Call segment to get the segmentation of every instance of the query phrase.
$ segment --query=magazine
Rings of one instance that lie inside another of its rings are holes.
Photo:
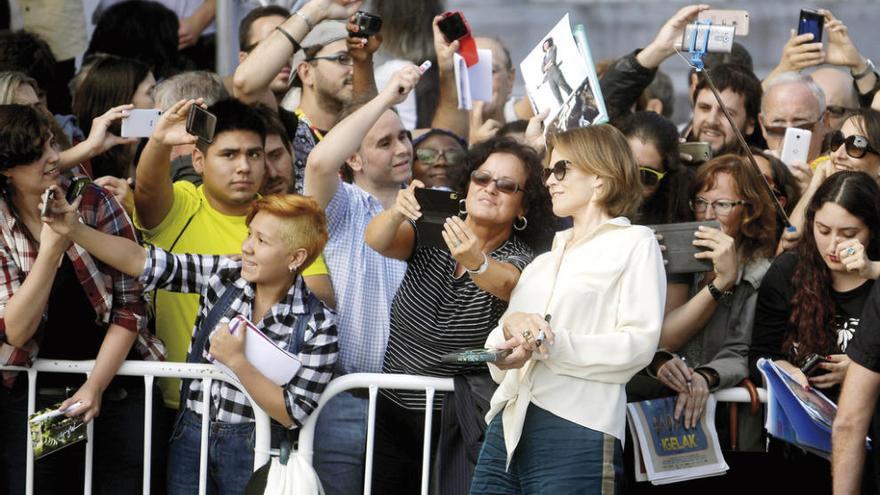
[[[837,409],[836,404],[819,391],[801,386],[791,375],[770,360],[762,358],[757,361],[757,368],[763,374],[767,395],[767,414],[765,427],[769,434],[781,440],[798,446],[819,456],[830,460],[832,448],[831,436],[833,423]],[[866,438],[866,446],[870,447],[870,440]]]
[[[549,113],[544,125],[548,132],[557,132],[607,121],[608,117],[584,27],[580,25],[573,36],[567,13],[529,54],[520,65],[528,96],[536,113],[549,109]]]
[[[703,417],[695,428],[690,429],[683,427],[683,417],[674,420],[674,412],[677,396],[631,403],[627,404],[627,420],[633,433],[635,457],[636,477],[637,482],[647,480],[656,485],[660,485],[725,474],[729,468],[721,452],[714,423],[716,400],[710,394]]]
[[[281,386],[286,386],[301,367],[301,363],[298,357],[281,348],[247,319],[239,315],[229,322],[229,332],[243,331],[247,332],[245,339],[245,358],[264,375],[275,384]],[[232,370],[209,355],[209,359],[220,369],[237,380],[239,379]]]
[[[29,416],[28,425],[32,442],[34,459],[38,459],[86,439],[87,435],[87,425],[82,420],[82,416],[68,417],[60,412],[61,402],[53,406],[37,411]]]

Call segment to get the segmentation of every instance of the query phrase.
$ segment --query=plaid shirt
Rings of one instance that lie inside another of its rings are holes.
[[[315,408],[326,384],[330,381],[338,353],[337,336],[334,313],[321,303],[321,311],[309,315],[307,302],[308,290],[299,275],[283,300],[273,305],[267,314],[256,325],[265,335],[282,348],[288,349],[296,318],[309,318],[298,357],[303,365],[289,383],[283,387],[285,406],[296,427],[300,426]],[[254,286],[240,277],[241,262],[227,257],[190,254],[176,254],[151,246],[148,250],[147,260],[140,280],[148,291],[158,288],[181,293],[200,293],[202,302],[193,330],[194,335],[224,291],[231,286],[241,288],[243,292],[232,303],[225,316],[231,318],[239,314],[253,322]],[[246,395],[233,386],[223,382],[213,382],[210,391],[212,419],[230,423],[253,422],[254,415]],[[187,408],[197,413],[203,411],[202,382],[194,379],[187,394]],[[207,353],[202,350],[202,362],[207,362]],[[194,352],[191,342],[189,352]]]
[[[147,331],[145,306],[140,285],[135,278],[121,273],[96,260],[78,245],[72,244],[66,254],[72,262],[78,278],[97,316],[97,324],[102,325],[117,324],[131,331],[139,332],[135,347],[145,360],[164,360],[164,347],[158,339]],[[5,313],[6,305],[31,271],[37,257],[39,245],[23,222],[19,221],[6,191],[0,197],[0,364],[29,366],[37,355],[48,308],[44,308],[43,321],[32,339],[20,349],[6,343],[6,328]],[[136,240],[135,231],[130,220],[114,197],[105,190],[95,185],[91,185],[85,189],[79,209],[82,222],[103,232]],[[16,372],[2,372],[3,385],[11,387],[15,379]],[[64,180],[61,185],[64,190],[69,182]]]

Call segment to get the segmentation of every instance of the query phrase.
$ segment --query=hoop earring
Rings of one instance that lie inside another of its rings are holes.
[[[522,216],[524,217],[519,217],[513,224],[513,228],[518,231],[522,231],[526,229],[528,225],[528,221],[526,217]],[[521,226],[517,225],[517,222],[521,220],[522,222]]]
[[[466,199],[460,199],[459,202],[459,212],[458,212],[460,216],[463,216],[467,214],[466,205]]]

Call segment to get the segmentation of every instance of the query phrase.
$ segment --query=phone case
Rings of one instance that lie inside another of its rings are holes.
[[[790,166],[794,161],[807,162],[810,147],[811,135],[811,131],[795,128],[787,128],[785,134],[783,145],[780,158],[783,163]]]
[[[154,128],[162,112],[157,109],[134,109],[129,111],[129,116],[122,118],[121,129],[121,137],[147,138],[151,136]]]
[[[475,363],[494,362],[499,361],[511,353],[510,349],[502,350],[483,349],[481,348],[461,351],[444,355],[440,358],[442,363],[465,364]]]
[[[713,25],[731,26],[735,28],[735,36],[747,36],[749,32],[750,17],[748,11],[744,10],[717,10],[711,9],[698,13],[698,20],[702,20],[709,19]]]
[[[459,215],[459,197],[457,192],[420,188],[415,190],[415,196],[421,208],[422,215],[415,223],[418,246],[423,247],[434,247],[448,250],[447,246],[442,237],[443,226],[447,218]]]
[[[692,164],[698,164],[706,162],[712,158],[711,153],[712,155],[710,144],[703,142],[688,142],[679,144],[679,152],[691,155],[693,158]]]
[[[693,257],[695,253],[707,250],[693,245],[694,234],[700,225],[716,228],[721,228],[718,221],[706,221],[702,222],[690,222],[648,226],[663,237],[662,243],[666,248],[663,254],[666,263],[665,267],[668,274],[708,272],[714,268],[711,260],[697,259]]]

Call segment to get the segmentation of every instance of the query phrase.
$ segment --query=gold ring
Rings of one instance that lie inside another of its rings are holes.
[[[531,332],[530,330],[526,330],[522,332],[523,339],[524,338],[527,342],[532,336]]]

